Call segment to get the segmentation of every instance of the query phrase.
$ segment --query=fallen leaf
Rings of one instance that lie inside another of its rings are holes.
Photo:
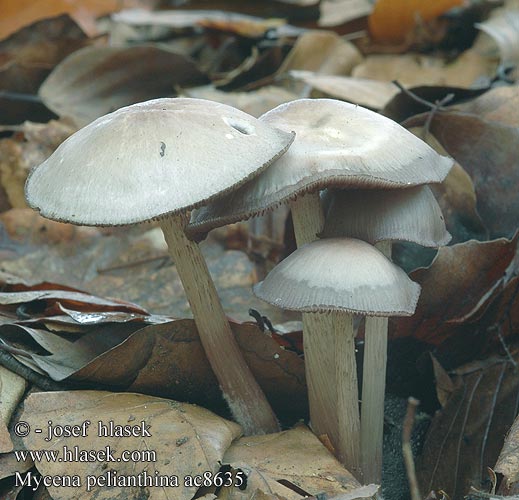
[[[368,16],[373,10],[373,4],[368,0],[323,0],[321,3],[321,15],[317,25],[322,28],[326,28],[335,27],[354,20]]]
[[[96,391],[33,393],[26,399],[21,419],[29,423],[32,429],[43,429],[41,434],[32,432],[23,440],[27,450],[45,450],[57,452],[63,462],[42,460],[35,465],[42,476],[77,476],[81,487],[47,487],[53,498],[77,500],[126,498],[140,495],[145,488],[150,500],[169,499],[190,500],[198,488],[184,484],[185,477],[209,472],[211,476],[217,472],[226,449],[240,433],[239,426],[223,419],[202,408],[174,401],[127,393],[118,394]],[[57,437],[48,442],[44,439],[47,435],[48,421],[53,421],[53,426],[80,425],[87,420],[91,422],[84,437]],[[136,437],[117,437],[113,431],[105,438],[101,426],[110,426],[110,421],[115,425],[137,426]],[[73,456],[75,446],[79,452],[90,450],[111,451],[113,458],[108,455],[103,459],[88,462],[75,460]],[[86,490],[88,483],[105,479],[132,481],[137,476],[137,485],[125,487],[118,483],[108,489],[101,484],[91,485],[91,491]],[[146,487],[146,475],[151,483],[158,478],[168,476],[167,485],[175,484],[174,477],[178,480],[178,486]],[[125,450],[139,454],[128,461]],[[67,459],[66,450],[70,453]]]
[[[88,31],[92,34],[96,34],[92,28],[93,20],[97,17],[114,11],[124,6],[125,1],[121,2],[117,0],[79,0],[72,3],[65,0],[57,0],[51,3],[47,2],[28,0],[19,0],[15,3],[5,0],[0,1],[0,9],[2,12],[2,19],[0,19],[0,40],[6,37],[22,28],[40,20],[55,17],[67,13]]]
[[[58,115],[72,118],[78,126],[83,126],[103,115],[124,106],[155,98],[173,96],[175,86],[193,86],[207,83],[207,78],[197,67],[194,62],[183,55],[170,51],[165,47],[149,45],[135,45],[130,47],[88,47],[75,52],[59,64],[40,87],[39,94],[46,105]]]
[[[313,30],[300,36],[278,71],[278,75],[282,75],[293,70],[306,70],[331,75],[346,75],[350,74],[353,68],[361,62],[362,56],[352,43],[344,40],[333,32]],[[289,83],[285,81],[288,89],[291,90]]]
[[[519,375],[514,365],[507,359],[494,359],[459,368],[454,381],[455,389],[444,408],[435,415],[427,435],[422,454],[417,463],[417,472],[423,490],[442,489],[452,498],[461,498],[468,493],[471,486],[478,489],[484,488],[487,475],[487,467],[493,466],[503,445],[504,436],[516,416],[519,391]]]
[[[352,77],[332,75],[324,75],[317,73],[306,71],[295,70],[290,72],[290,76],[296,79],[301,80],[321,93],[328,97],[332,97],[363,106],[376,110],[380,110],[399,92],[396,86],[389,82],[385,82]]]
[[[8,425],[16,407],[21,400],[25,392],[28,383],[21,377],[0,365],[0,453],[7,453],[13,450],[13,446],[8,429]]]
[[[253,490],[258,489],[271,494],[277,494],[290,500],[301,498],[303,491],[311,495],[316,495],[323,492],[329,495],[349,493],[360,485],[348,471],[343,468],[340,464],[322,444],[315,435],[303,426],[299,426],[294,429],[277,434],[242,438],[232,444],[225,454],[223,462],[229,464],[235,469],[250,470],[247,485]]]
[[[9,138],[0,139],[0,182],[7,195],[10,206],[16,208],[26,208],[24,189],[25,182],[30,169],[46,160],[59,144],[76,130],[69,123],[53,120],[46,124],[39,124],[27,122],[23,125],[21,132]]]
[[[14,476],[16,472],[23,473],[31,469],[34,465],[33,461],[30,458],[25,460],[18,459],[14,453],[4,453],[0,455],[0,480]]]
[[[364,61],[353,69],[352,76],[356,77],[386,81],[396,80],[406,87],[427,86],[444,86],[465,88],[469,87],[483,76],[490,78],[495,74],[495,63],[490,61],[474,50],[467,50],[453,61],[447,64],[444,58],[410,53],[398,55],[385,55],[377,54],[367,56]]]
[[[422,0],[378,0],[375,4],[373,11],[369,17],[369,25],[370,33],[375,40],[396,43],[404,40],[418,22],[425,22],[436,18],[450,9],[462,4],[464,0],[437,0],[434,2],[429,2]]]
[[[493,469],[496,473],[504,475],[499,490],[500,495],[509,496],[519,493],[519,455],[518,451],[519,429],[519,418],[516,417],[515,421],[506,436],[504,444],[495,466]]]
[[[411,279],[419,284],[422,288],[415,314],[408,318],[399,318],[393,321],[394,326],[393,337],[411,336],[417,339],[438,346],[448,338],[456,334],[458,327],[469,320],[474,320],[481,317],[490,302],[502,288],[505,272],[515,256],[517,248],[517,237],[512,240],[501,239],[487,242],[470,241],[439,249],[438,254],[429,268],[417,269],[410,274]]]
[[[476,23],[475,26],[490,36],[498,45],[501,57],[501,64],[517,66],[519,63],[519,9],[510,9],[502,8],[494,11],[491,16],[487,21],[480,23]]]
[[[297,95],[290,92],[283,88],[271,85],[247,92],[226,92],[216,89],[211,86],[195,87],[183,90],[182,94],[188,97],[207,99],[223,103],[237,108],[256,117],[260,116],[271,109],[283,103],[296,99]]]

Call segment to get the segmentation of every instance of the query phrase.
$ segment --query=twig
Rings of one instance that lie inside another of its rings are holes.
[[[45,391],[59,391],[70,390],[71,387],[67,384],[58,383],[45,376],[39,374],[18,361],[9,353],[4,350],[0,350],[0,365],[17,374]]]
[[[411,444],[411,437],[414,424],[416,409],[419,404],[417,399],[410,397],[408,400],[407,412],[404,420],[402,438],[402,449],[411,496],[412,500],[421,500],[421,496],[417,479]]]
[[[141,265],[149,263],[158,260],[162,260],[163,262],[159,264],[158,268],[162,267],[169,258],[169,255],[163,254],[165,255],[161,255],[138,260],[122,264],[111,266],[104,268],[98,268],[97,271],[99,274],[111,272],[117,270],[124,269]]]

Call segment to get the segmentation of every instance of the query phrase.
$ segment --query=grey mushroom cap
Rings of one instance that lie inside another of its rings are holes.
[[[255,285],[254,290],[255,295],[266,302],[284,309],[306,312],[323,312],[336,310],[373,316],[411,316],[415,310],[421,287],[410,280],[406,273],[388,259],[378,250],[367,242],[351,238],[333,238],[320,240],[302,246],[276,266],[267,276],[264,281]]]
[[[446,229],[443,214],[431,190],[426,186],[417,186],[412,188],[383,190],[334,190],[331,194],[331,200],[329,208],[326,214],[325,226],[321,236],[329,238],[338,237],[350,237],[360,239],[373,244],[384,240],[413,242],[423,246],[434,247],[446,245],[450,241],[451,236]]]
[[[32,170],[27,180],[25,189],[27,202],[47,218],[83,225],[109,226],[137,223],[193,208],[241,184],[258,173],[287,150],[293,139],[293,134],[280,130],[232,107],[207,100],[186,98],[164,98],[131,105],[99,118],[69,137],[44,163]]]
[[[286,154],[253,180],[231,194],[193,213],[189,229],[191,233],[201,232],[261,214],[306,192],[332,187],[347,188],[400,188],[443,181],[453,164],[451,159],[438,154],[429,146],[397,123],[379,114],[356,105],[331,99],[302,99],[280,105],[260,117],[260,121],[287,131],[295,131],[296,139]]]

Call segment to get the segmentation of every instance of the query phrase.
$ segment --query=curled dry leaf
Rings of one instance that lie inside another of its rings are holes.
[[[4,325],[0,327],[0,337],[4,342],[25,350],[28,356],[14,356],[23,364],[48,375],[58,381],[78,382],[91,387],[98,386],[121,390],[133,391],[197,403],[207,407],[223,409],[223,404],[217,382],[209,366],[193,320],[188,319],[144,327],[138,322],[92,326],[79,338],[63,337],[64,326],[59,326],[61,334],[55,334],[32,325]],[[265,392],[279,417],[292,423],[308,413],[303,360],[294,353],[284,349],[270,336],[261,332],[256,325],[231,323],[239,344],[254,375]]]
[[[14,411],[24,394],[27,386],[26,380],[0,365],[0,453],[7,453],[13,450],[13,446],[8,429],[9,423]]]
[[[227,451],[224,457],[224,463],[230,464],[233,468],[250,471],[248,486],[253,491],[260,489],[265,493],[276,494],[291,500],[301,499],[303,491],[312,496],[323,492],[330,496],[353,493],[360,485],[354,478],[332,455],[309,429],[303,426],[299,426],[291,430],[275,434],[242,438],[234,443]]]
[[[14,453],[4,453],[0,455],[0,480],[2,480],[14,476],[16,472],[23,473],[31,469],[34,465],[33,461],[29,458],[24,460],[18,459]]]
[[[35,465],[42,476],[77,476],[81,486],[77,488],[49,486],[49,492],[53,498],[76,500],[126,498],[136,496],[146,488],[148,500],[190,500],[196,492],[197,487],[184,484],[185,477],[208,472],[213,475],[218,471],[223,455],[233,440],[241,434],[240,427],[236,424],[225,420],[200,407],[168,400],[130,393],[117,394],[97,391],[76,391],[68,392],[34,393],[27,398],[21,420],[28,422],[32,429],[43,429],[41,434],[32,432],[23,440],[27,450],[47,450],[57,452],[59,457],[65,460],[64,446],[73,454],[74,446],[79,450],[110,450],[113,457],[90,462],[71,460],[67,461],[65,470],[63,463],[43,460]],[[86,421],[92,422],[87,428],[87,436],[61,438],[57,436],[48,443],[45,439],[49,420],[55,425],[80,425]],[[111,488],[92,486],[91,491],[86,491],[88,484],[98,478],[131,480],[130,476],[136,476],[143,486],[125,486],[117,483]],[[118,437],[114,431],[107,438],[101,434],[98,422],[103,425],[136,426],[135,437]],[[153,480],[158,476],[169,476],[168,484],[174,484],[174,476],[178,479],[178,486],[146,487],[145,478],[146,474]],[[136,451],[142,457],[142,461],[124,461],[124,450]]]
[[[505,439],[503,447],[493,470],[497,473],[503,475],[503,479],[500,486],[499,493],[506,496],[513,495],[519,493],[519,417],[516,418]]]
[[[159,46],[147,45],[137,45],[129,47],[89,47],[75,52],[58,65],[41,86],[39,93],[45,104],[58,115],[71,117],[78,126],[83,126],[103,115],[124,106],[159,97],[171,96],[176,86],[192,86],[207,83],[207,78],[197,67],[194,62],[186,57]]]
[[[457,370],[458,375],[453,380],[455,388],[444,408],[436,414],[427,435],[422,454],[417,464],[417,471],[423,490],[442,489],[452,498],[463,498],[472,486],[478,489],[484,489],[484,484],[487,479],[487,467],[492,467],[496,460],[503,445],[504,436],[517,414],[519,397],[519,374],[514,364],[505,358],[473,363]],[[513,356],[517,361],[517,353]]]
[[[455,335],[466,321],[479,319],[493,298],[501,291],[506,270],[514,258],[517,248],[517,237],[512,240],[501,239],[488,242],[471,241],[439,249],[437,256],[429,268],[416,269],[409,276],[423,288],[421,293],[415,314],[408,318],[400,318],[393,322],[395,337],[411,336],[428,343],[439,345],[451,336]]]
[[[445,149],[469,174],[473,180],[476,192],[478,211],[489,231],[491,237],[507,236],[511,237],[519,227],[519,199],[517,195],[519,188],[519,161],[516,152],[519,135],[519,91],[517,86],[496,88],[468,103],[454,107],[449,111],[436,113],[431,121],[430,130]],[[429,115],[423,114],[407,120],[406,126],[422,125]]]
[[[482,23],[476,23],[475,26],[492,37],[499,47],[502,64],[517,66],[519,63],[519,9],[502,8],[495,10],[489,20]]]

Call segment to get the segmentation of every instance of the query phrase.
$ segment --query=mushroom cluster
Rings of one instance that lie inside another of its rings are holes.
[[[197,244],[187,238],[184,229],[189,217],[189,211],[238,186],[264,169],[287,149],[293,140],[293,134],[279,130],[232,107],[205,100],[182,98],[167,98],[154,100],[126,107],[99,118],[72,135],[43,163],[31,171],[26,183],[26,197],[28,204],[47,218],[81,225],[110,226],[139,223],[155,219],[159,221],[172,258],[182,281],[205,352],[233,415],[247,433],[265,433],[278,431],[278,422],[268,402],[249,369],[234,338],[203,257]]]
[[[387,315],[413,315],[420,289],[399,269],[374,244],[382,240],[404,239],[430,245],[445,244],[449,239],[438,205],[424,184],[441,182],[450,170],[453,161],[439,155],[425,143],[391,120],[361,107],[330,99],[301,99],[281,105],[260,117],[260,121],[286,131],[295,131],[296,139],[287,152],[258,176],[231,193],[193,212],[188,231],[192,234],[261,214],[283,203],[290,203],[298,249],[275,268],[254,290],[259,297],[277,306],[303,312],[305,362],[312,426],[317,435],[326,434],[335,448],[337,455],[351,471],[369,481],[379,481],[381,477],[383,409],[387,336]],[[366,360],[364,377],[361,432],[354,340],[353,313],[369,316],[366,328]],[[347,190],[336,196],[329,211],[326,224],[319,194],[325,187]],[[404,212],[398,223],[392,216]]]

